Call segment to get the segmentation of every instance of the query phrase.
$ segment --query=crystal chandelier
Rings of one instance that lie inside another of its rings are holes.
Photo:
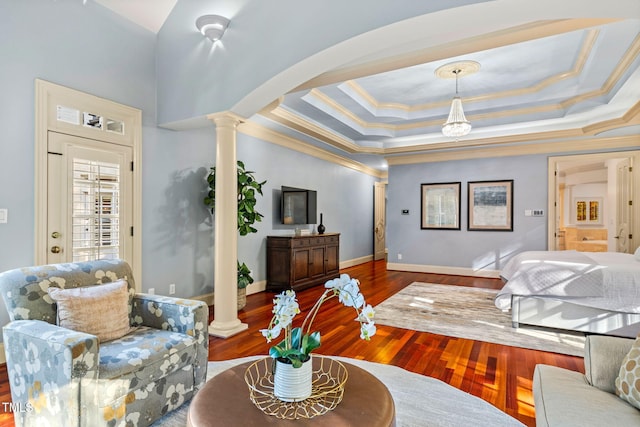
[[[444,136],[459,138],[457,137],[468,135],[471,129],[471,125],[470,122],[466,120],[462,106],[461,98],[458,95],[458,75],[463,70],[455,69],[451,72],[455,74],[456,84],[456,96],[453,98],[447,122],[442,125],[442,132]]]

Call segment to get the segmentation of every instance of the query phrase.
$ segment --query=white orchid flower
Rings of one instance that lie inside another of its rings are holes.
[[[374,323],[365,322],[361,324],[361,331],[360,338],[365,340],[369,340],[371,337],[375,335],[377,329]]]
[[[372,323],[375,315],[375,312],[373,308],[370,304],[367,304],[362,310],[359,316],[356,320],[368,322],[366,323]]]

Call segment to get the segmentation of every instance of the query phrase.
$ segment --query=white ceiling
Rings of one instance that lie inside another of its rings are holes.
[[[474,128],[468,136],[460,138],[458,145],[504,136],[548,132],[573,129],[577,134],[593,135],[603,132],[638,133],[638,127],[625,129],[628,125],[638,124],[638,120],[618,123],[614,126],[603,122],[623,117],[640,102],[640,21],[628,20],[581,28],[564,32],[561,26],[555,34],[473,52],[462,55],[385,71],[378,74],[354,78],[319,87],[312,87],[286,95],[280,105],[265,115],[271,120],[293,128],[318,124],[335,132],[335,139],[355,144],[357,152],[366,153],[418,150],[441,147],[451,141],[441,134],[441,126],[446,120],[455,90],[455,81],[436,78],[435,69],[448,63],[463,60],[474,60],[482,65],[478,72],[462,78],[459,83],[465,113]]]
[[[95,2],[104,6],[137,24],[157,34],[178,0],[94,0]]]
[[[411,51],[402,53],[401,60],[391,52],[380,52],[377,56],[322,75],[287,94],[252,118],[257,123],[324,149],[379,169],[385,166],[383,157],[498,144],[515,144],[607,135],[640,135],[640,20],[569,19],[560,21],[537,21],[502,31],[500,36],[490,35],[483,43],[470,42],[465,54],[452,56],[440,55],[434,61],[417,46]],[[473,126],[470,134],[455,142],[441,134],[441,126],[446,120],[455,88],[455,80],[438,78],[434,71],[442,65],[459,60],[473,60],[480,64],[480,70],[459,80],[459,89],[466,116]],[[152,31],[157,32],[175,4],[177,0],[94,0]]]

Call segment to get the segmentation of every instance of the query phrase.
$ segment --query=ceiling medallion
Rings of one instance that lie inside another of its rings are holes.
[[[443,135],[457,139],[470,133],[471,127],[470,122],[466,120],[462,106],[461,98],[458,95],[458,78],[477,72],[480,68],[480,63],[473,61],[459,61],[452,63],[446,64],[440,67],[435,70],[435,76],[445,79],[456,78],[456,94],[452,101],[451,107],[447,121],[442,126],[442,131]]]

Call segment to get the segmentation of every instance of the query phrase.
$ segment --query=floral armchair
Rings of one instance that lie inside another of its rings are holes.
[[[147,426],[191,398],[205,382],[208,354],[208,308],[203,302],[136,293],[133,276],[129,265],[121,260],[101,260],[89,262],[55,264],[11,270],[0,274],[0,289],[11,320],[2,330],[13,404],[22,409],[14,415],[16,426]],[[126,334],[120,338],[100,341],[97,336],[57,326],[60,304],[53,300],[49,287],[82,292],[110,283],[123,279],[124,303],[129,322]]]

